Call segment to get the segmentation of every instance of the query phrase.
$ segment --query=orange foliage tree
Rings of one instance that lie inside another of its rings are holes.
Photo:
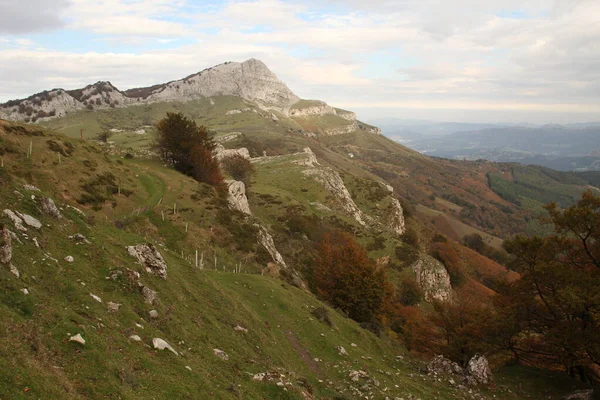
[[[318,245],[318,253],[313,274],[313,286],[318,296],[344,312],[351,318],[359,322],[372,322],[382,315],[385,303],[390,292],[383,269],[377,267],[373,261],[369,258],[365,249],[355,241],[352,236],[344,232],[339,231],[326,233]]]

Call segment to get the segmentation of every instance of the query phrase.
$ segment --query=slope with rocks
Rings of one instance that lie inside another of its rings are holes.
[[[258,231],[246,216],[231,211],[212,189],[148,159],[127,159],[110,155],[101,146],[89,141],[78,141],[38,129],[0,122],[3,166],[0,170],[0,208],[13,211],[22,221],[2,216],[3,228],[11,232],[10,252],[3,250],[4,259],[20,272],[18,278],[5,263],[0,266],[0,338],[0,395],[4,398],[50,397],[67,399],[116,397],[129,398],[284,398],[291,399],[388,397],[432,399],[465,398],[466,390],[422,373],[421,365],[388,339],[378,337],[323,304],[307,292],[260,273],[271,258],[258,241]],[[318,166],[306,150],[287,159],[263,160],[249,205],[260,215],[262,207],[256,199],[268,182],[261,178],[288,162],[300,169]],[[499,374],[496,387],[471,389],[471,393],[503,399],[523,398],[523,389],[516,395],[510,378]],[[334,325],[328,326],[311,313],[322,306]],[[323,193],[319,182],[307,180],[305,185]],[[285,197],[281,185],[270,191]],[[320,164],[328,157],[315,155]],[[564,393],[553,388],[549,395]]]

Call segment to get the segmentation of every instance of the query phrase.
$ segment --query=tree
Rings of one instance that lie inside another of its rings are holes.
[[[248,188],[251,183],[251,178],[254,172],[253,164],[248,159],[238,154],[230,156],[226,157],[221,160],[221,164],[226,172],[231,175],[233,179],[244,182],[245,186]]]
[[[350,318],[360,322],[371,322],[380,316],[389,291],[389,286],[386,281],[384,271],[376,266],[374,262],[368,258],[366,250],[356,242],[352,236],[344,232],[338,231],[326,233],[318,245],[318,253],[313,274],[313,285],[318,296],[348,314]]]
[[[212,153],[214,149],[214,142],[208,137],[209,132],[206,127],[197,125],[194,121],[186,117],[181,113],[167,113],[167,116],[157,123],[157,136],[155,146],[162,160],[170,164],[179,171],[187,175],[193,176],[196,180],[216,185],[222,183],[222,178],[218,164]]]
[[[107,130],[103,130],[105,131],[100,132],[96,137],[100,142],[107,143],[110,138],[113,134],[113,133]]]
[[[527,360],[552,366],[562,366],[573,375],[577,375],[582,380],[600,381],[600,198],[587,190],[578,203],[562,211],[556,204],[549,204],[546,208],[554,225],[554,234],[543,238],[518,236],[505,242],[505,249],[515,257],[511,267],[521,273],[521,278],[507,289],[506,294],[517,307],[512,307],[512,319],[517,321],[519,327],[512,339],[512,350]]]

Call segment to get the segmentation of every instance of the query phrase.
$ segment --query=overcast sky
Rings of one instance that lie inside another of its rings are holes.
[[[196,0],[0,0],[0,101],[24,97],[39,91],[58,87],[73,89],[100,80],[109,80],[120,89],[150,85],[180,78],[224,61],[241,61],[253,57],[263,60],[295,93],[304,98],[321,99],[333,105],[354,110],[363,118],[391,117],[445,121],[557,123],[600,121],[600,0],[412,0],[288,1],[272,0],[207,2]]]

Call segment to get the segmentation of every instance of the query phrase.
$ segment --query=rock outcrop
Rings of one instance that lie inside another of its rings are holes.
[[[133,246],[128,246],[127,249],[129,254],[137,259],[145,268],[148,273],[155,274],[163,279],[167,279],[167,266],[163,258],[154,245],[149,243],[147,244],[140,244]]]
[[[56,206],[54,202],[51,198],[45,197],[41,197],[40,200],[40,206],[43,213],[53,218],[58,219],[62,218],[62,214]]]
[[[18,231],[25,232],[27,231],[27,229],[24,225],[24,221],[14,212],[12,210],[6,209],[4,210],[3,211],[3,215],[10,219],[13,224]]]
[[[472,386],[481,385],[487,385],[491,383],[492,379],[492,374],[489,365],[488,360],[483,355],[476,354],[469,361],[465,370],[466,375],[464,382]]]
[[[229,207],[232,209],[237,210],[247,215],[252,215],[246,194],[245,185],[242,181],[229,180],[224,181],[228,187],[228,195],[227,199]]]
[[[389,218],[387,219],[389,228],[393,230],[397,235],[402,235],[406,232],[406,228],[405,223],[404,214],[402,206],[400,202],[397,198],[393,197],[392,196]]]
[[[349,214],[361,225],[365,226],[365,216],[355,203],[340,176],[337,172],[329,168],[313,168],[302,171],[303,174],[314,179],[321,184],[335,196],[341,205],[343,210]]]
[[[247,148],[229,149],[225,149],[224,146],[219,143],[217,143],[214,150],[213,149],[213,154],[217,160],[221,161],[225,158],[237,155],[249,160],[251,158],[249,152]]]
[[[444,265],[434,258],[427,255],[422,255],[420,259],[415,262],[411,267],[416,276],[416,280],[423,291],[426,301],[431,302],[435,301],[448,302],[452,300],[453,294],[449,275]]]
[[[259,241],[265,248],[271,256],[273,260],[278,264],[286,268],[287,266],[282,256],[277,249],[274,243],[274,241],[270,233],[262,226],[256,225],[258,228],[258,237]]]
[[[461,375],[464,373],[463,369],[457,363],[450,360],[446,358],[442,355],[437,355],[430,361],[426,367],[428,374],[435,376],[439,374],[452,374]]]

